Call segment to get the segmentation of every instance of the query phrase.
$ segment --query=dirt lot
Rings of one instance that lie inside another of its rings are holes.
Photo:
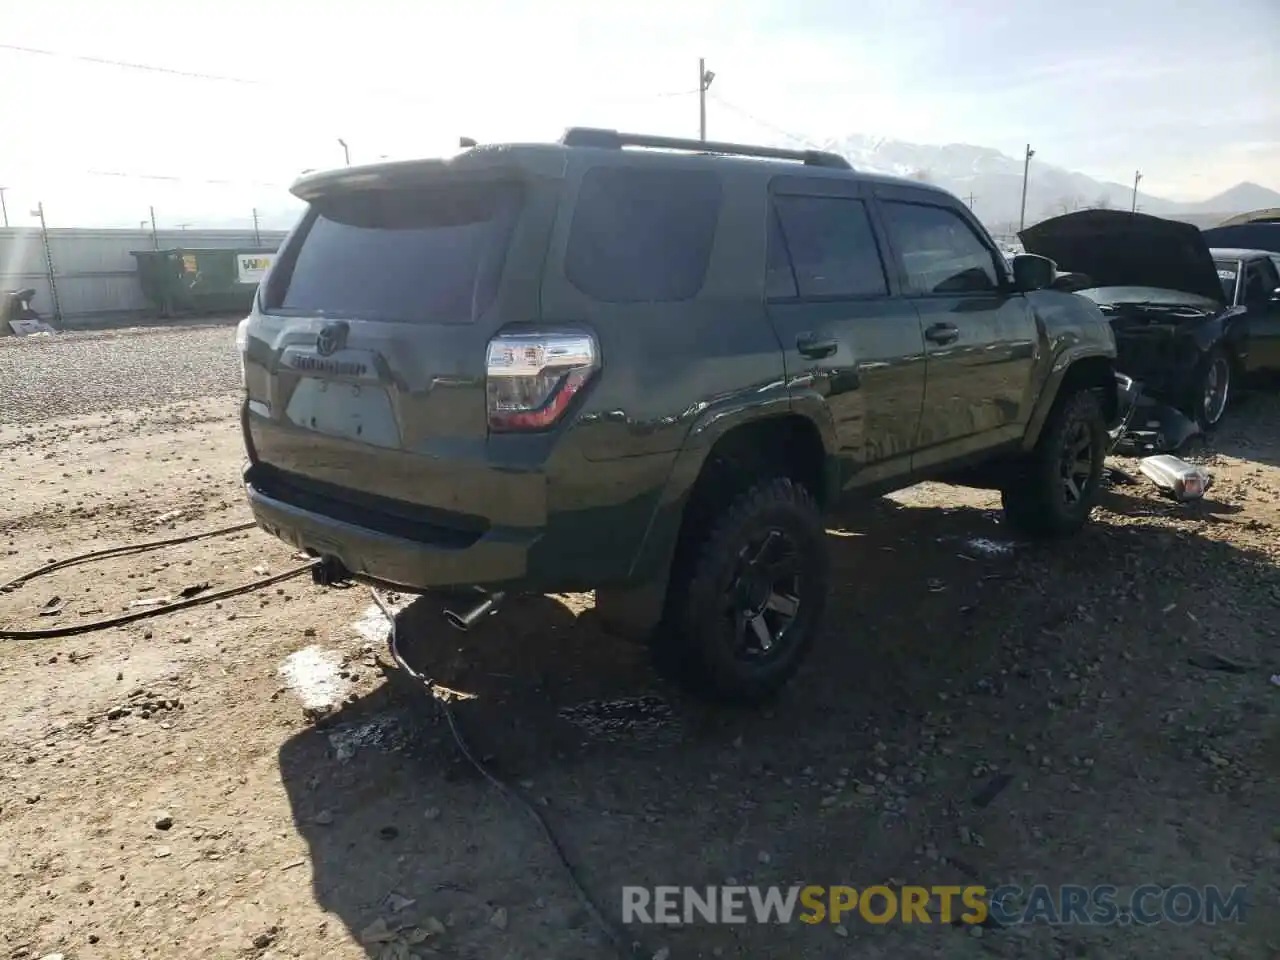
[[[468,637],[448,631],[425,600],[404,614],[442,680],[478,695],[456,711],[478,752],[543,809],[595,897],[616,920],[623,884],[1062,883],[1249,885],[1246,923],[985,928],[846,925],[630,927],[644,957],[1280,958],[1280,690],[1269,678],[1280,671],[1280,397],[1245,400],[1207,452],[1216,483],[1206,503],[1181,508],[1134,486],[1113,491],[1085,536],[1050,547],[1010,543],[986,494],[924,485],[839,518],[831,536],[836,576],[825,638],[785,696],[766,711],[736,712],[705,708],[657,681],[641,652],[596,630],[586,597],[523,599]],[[607,957],[607,948],[533,823],[458,758],[447,727],[425,697],[382,674],[382,626],[364,589],[321,589],[304,577],[240,598],[73,639],[0,643],[0,957],[130,958]],[[244,521],[230,332],[228,328],[1,343],[0,581],[57,556]],[[254,531],[65,571],[0,598],[0,625],[46,627],[96,618],[200,582],[224,587],[293,565],[289,549]],[[56,618],[36,614],[54,594],[68,601]],[[994,799],[975,795],[1012,777]]]

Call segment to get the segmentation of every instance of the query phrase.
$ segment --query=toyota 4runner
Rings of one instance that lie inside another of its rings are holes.
[[[835,155],[573,128],[558,143],[472,147],[449,159],[351,167],[303,176],[291,189],[309,208],[284,244],[237,336],[243,364],[247,495],[260,526],[353,578],[418,592],[477,587],[478,610],[489,611],[506,593],[596,591],[597,612],[612,630],[652,642],[659,665],[705,694],[751,702],[772,694],[792,675],[819,630],[829,578],[823,513],[850,495],[877,495],[931,478],[1000,489],[1009,526],[1029,536],[1067,535],[1086,522],[1100,484],[1108,425],[1116,415],[1114,334],[1094,303],[1053,289],[1053,262],[1032,255],[1007,260],[971,212],[951,194],[918,182],[860,173]]]

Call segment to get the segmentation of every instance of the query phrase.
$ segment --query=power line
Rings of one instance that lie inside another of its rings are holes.
[[[154,174],[120,171],[85,170],[85,175],[164,182],[235,186],[256,186],[286,189],[290,184],[278,182],[243,179],[228,179],[200,178],[185,176]]]
[[[252,86],[293,86],[292,82],[184,70],[146,63],[46,49],[8,43],[0,43],[0,49],[31,55],[74,60],[87,63],[185,78]],[[408,94],[401,89],[373,88],[363,88],[363,92],[418,103],[437,102],[437,98],[429,99]],[[612,102],[636,99],[653,99],[689,96],[699,91],[693,90],[678,90],[616,97]]]
[[[272,81],[261,80],[175,69],[161,66],[88,55],[83,55],[7,43],[0,43],[0,49],[34,55],[75,60],[83,62],[189,78],[248,85],[271,85]]]
[[[726,100],[717,94],[708,91],[707,96],[714,100],[719,104],[743,117],[788,139],[813,149],[826,149],[808,138],[794,134]]]

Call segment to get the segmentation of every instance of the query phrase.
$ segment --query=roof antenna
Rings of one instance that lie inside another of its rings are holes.
[[[460,137],[459,142],[460,148],[473,148],[479,145],[475,139],[468,137]]]

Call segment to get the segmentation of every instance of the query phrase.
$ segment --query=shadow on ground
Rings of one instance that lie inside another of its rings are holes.
[[[469,635],[448,631],[426,600],[402,614],[404,634],[421,638],[415,653],[445,683],[475,695],[454,710],[476,753],[544,812],[605,914],[618,921],[623,884],[915,883],[1102,880],[1137,884],[1186,863],[1187,829],[1170,827],[1186,802],[1207,802],[1224,825],[1198,861],[1201,881],[1224,883],[1259,870],[1256,822],[1243,811],[1275,793],[1275,758],[1259,783],[1203,761],[1195,744],[1164,724],[1165,709],[1220,728],[1219,754],[1264,723],[1265,678],[1194,671],[1184,657],[1234,617],[1230,641],[1215,633],[1216,653],[1247,663],[1269,639],[1248,616],[1246,588],[1274,589],[1275,569],[1258,555],[1149,518],[1179,508],[1148,498],[1113,493],[1098,522],[1077,539],[1052,545],[1015,544],[990,510],[902,506],[885,499],[841,519],[831,538],[834,576],[824,639],[777,703],[751,712],[709,708],[658,682],[640,649],[599,632],[555,598],[522,599]],[[608,955],[604,942],[532,821],[462,762],[439,712],[408,682],[393,682],[284,744],[279,764],[298,828],[310,846],[315,898],[378,958],[420,956],[585,958]],[[827,925],[629,927],[644,956],[666,943],[674,956],[1037,956],[1208,956],[1218,939],[1259,935],[1256,928],[1157,931],[1136,942],[1115,929],[995,929],[980,939],[950,927],[875,927],[853,921],[846,930]],[[1240,716],[1207,716],[1203,690],[1231,685]],[[981,806],[972,800],[1004,774],[1009,785]],[[1194,621],[1180,615],[1210,594]],[[1208,525],[1217,512],[1208,503],[1197,509]]]

